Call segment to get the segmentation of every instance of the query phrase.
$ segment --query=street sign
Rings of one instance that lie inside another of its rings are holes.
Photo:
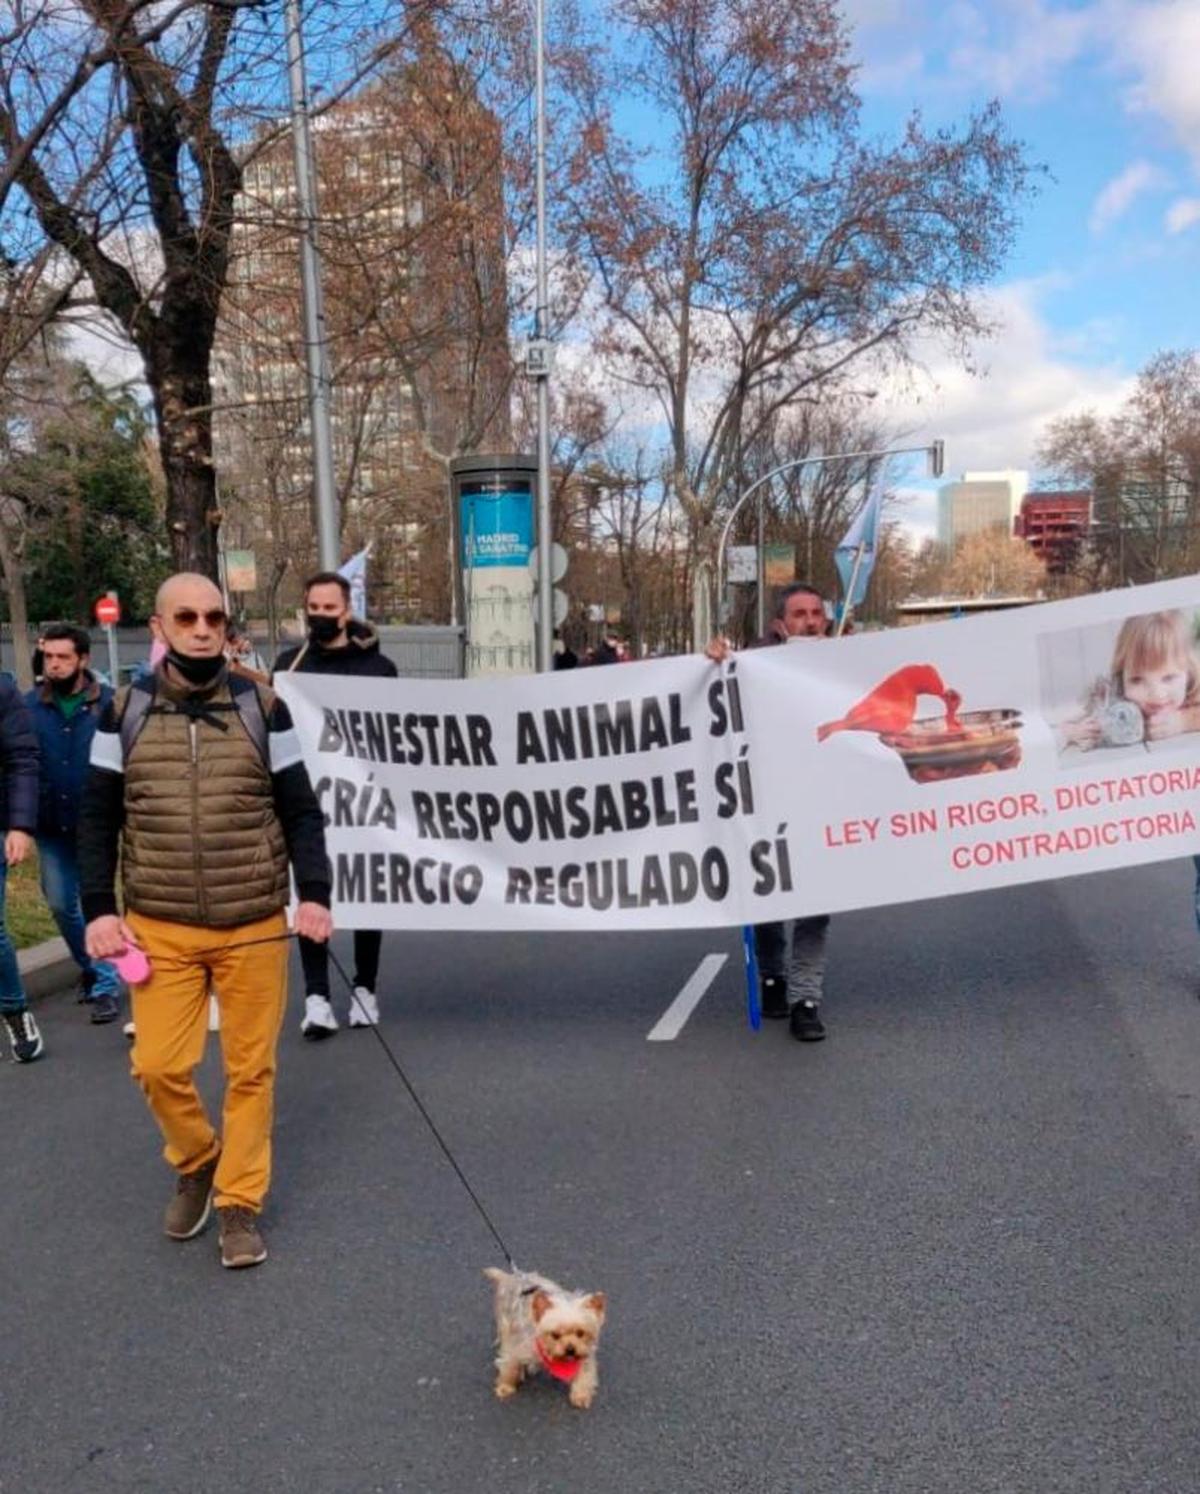
[[[229,591],[233,593],[254,592],[257,588],[256,559],[254,550],[226,550],[225,555],[226,584]]]
[[[753,583],[757,578],[757,548],[752,545],[744,546],[729,546],[726,553],[727,565],[727,582],[734,584]]]
[[[102,625],[108,627],[114,626],[119,623],[121,614],[119,600],[114,596],[107,595],[98,599],[94,606],[94,614],[97,622]]]
[[[553,584],[562,580],[568,568],[568,556],[564,547],[559,542],[553,542],[551,549],[551,579]],[[540,563],[538,546],[534,545],[530,552],[528,565],[531,575],[538,577]]]

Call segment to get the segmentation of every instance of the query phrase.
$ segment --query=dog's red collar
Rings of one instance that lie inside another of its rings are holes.
[[[541,1363],[548,1373],[561,1381],[570,1381],[576,1376],[583,1361],[577,1358],[568,1360],[554,1359],[547,1354],[540,1339],[535,1336],[535,1344]]]

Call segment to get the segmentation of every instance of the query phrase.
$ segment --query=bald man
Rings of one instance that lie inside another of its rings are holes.
[[[286,1000],[289,866],[300,895],[293,928],[311,940],[326,941],[331,933],[329,870],[323,824],[286,708],[267,686],[229,674],[225,653],[228,622],[221,594],[207,577],[183,572],[168,579],[159,590],[150,629],[166,651],[149,677],[119,691],[96,731],[79,826],[79,862],[88,954],[95,959],[118,958],[132,946],[146,952],[150,978],[131,990],[135,1035],[131,1070],[165,1139],[164,1155],[178,1177],[163,1223],[168,1237],[183,1242],[200,1235],[216,1205],[222,1265],[235,1268],[260,1264],[267,1254],[259,1219],[269,1185],[276,1048]],[[193,1078],[207,1038],[210,979],[218,995],[225,1081],[221,1136],[211,1124]],[[124,912],[115,897],[119,856]]]

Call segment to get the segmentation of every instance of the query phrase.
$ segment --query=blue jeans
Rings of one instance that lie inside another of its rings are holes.
[[[16,951],[7,930],[5,914],[5,904],[7,865],[0,852],[0,1011],[21,1011],[26,1005],[26,998],[20,976]]]
[[[73,842],[51,837],[38,837],[38,849],[41,886],[45,899],[74,960],[84,974],[87,999],[119,995],[120,983],[115,967],[106,962],[93,962],[87,954],[85,946],[85,925],[80,902],[77,856]]]

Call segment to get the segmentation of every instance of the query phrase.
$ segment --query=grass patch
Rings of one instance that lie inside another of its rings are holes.
[[[8,933],[19,950],[58,936],[58,929],[40,891],[35,853],[15,868],[9,867],[7,873],[6,914]]]

